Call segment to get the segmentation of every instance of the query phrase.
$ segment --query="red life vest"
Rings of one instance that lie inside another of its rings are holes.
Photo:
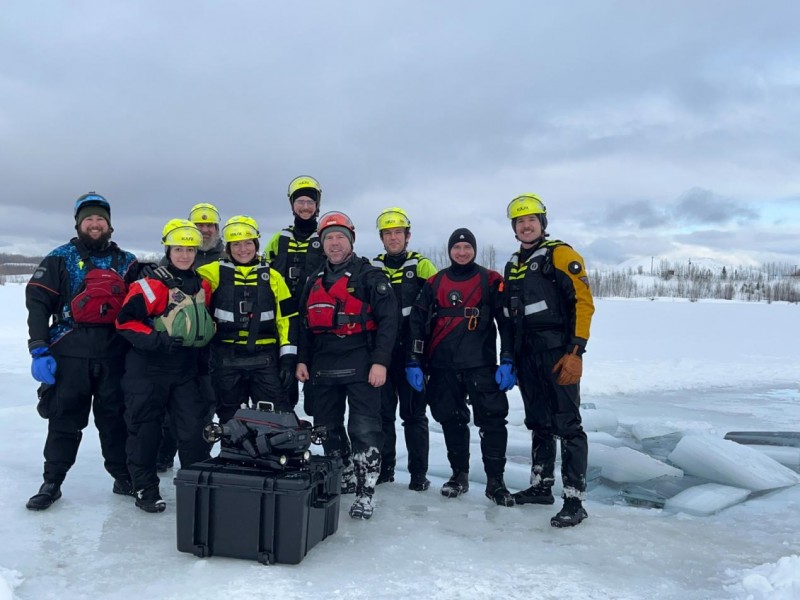
[[[307,326],[313,333],[330,333],[338,335],[350,335],[377,330],[377,325],[373,317],[371,307],[366,303],[355,297],[348,289],[351,273],[347,272],[341,277],[328,290],[324,289],[322,276],[317,277],[312,286],[307,301]]]
[[[74,296],[69,305],[69,314],[75,323],[93,325],[104,325],[114,323],[122,306],[127,293],[127,286],[123,278],[114,269],[103,269],[95,267],[89,258],[87,265],[89,269],[85,276],[81,290]]]

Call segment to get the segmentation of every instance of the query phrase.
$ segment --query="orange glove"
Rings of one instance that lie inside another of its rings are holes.
[[[568,353],[558,360],[552,371],[554,374],[558,373],[557,383],[560,385],[574,385],[578,383],[582,375],[582,358],[576,354],[579,348],[576,344],[571,353]]]

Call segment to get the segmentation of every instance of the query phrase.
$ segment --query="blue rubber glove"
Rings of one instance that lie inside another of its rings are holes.
[[[55,374],[57,369],[57,365],[55,359],[50,353],[49,348],[45,347],[37,347],[31,351],[32,360],[31,373],[34,379],[38,382],[51,385],[55,383]]]
[[[512,359],[502,359],[501,363],[496,372],[495,379],[499,387],[500,391],[505,392],[509,391],[515,386],[517,379],[514,369],[514,365]]]
[[[424,388],[424,377],[422,369],[420,367],[419,363],[413,362],[408,362],[405,370],[406,374],[406,378],[411,387],[417,391],[422,392]]]

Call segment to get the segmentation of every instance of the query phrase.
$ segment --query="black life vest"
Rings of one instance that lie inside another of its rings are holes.
[[[373,261],[374,266],[383,269],[389,279],[399,303],[402,316],[404,318],[408,317],[411,313],[412,308],[421,288],[423,283],[417,275],[417,266],[420,260],[424,258],[422,255],[416,252],[406,252],[406,259],[402,265],[391,274],[385,265],[386,255],[382,254],[376,257]]]
[[[315,231],[306,241],[297,240],[294,233],[294,227],[290,226],[281,230],[278,242],[278,249],[274,261],[273,268],[281,273],[286,282],[292,297],[297,299],[308,277],[319,269],[325,259],[320,238]]]
[[[212,311],[217,324],[217,340],[225,342],[248,342],[266,338],[277,338],[276,319],[276,302],[270,283],[270,264],[263,259],[246,275],[236,269],[236,264],[223,258],[219,263],[219,283],[212,299]]]
[[[558,240],[546,240],[520,265],[519,252],[514,253],[506,265],[504,273],[505,285],[505,301],[504,312],[517,323],[523,323],[525,327],[533,330],[562,329],[566,326],[566,316],[563,310],[564,303],[561,297],[561,292],[556,283],[556,278],[552,255],[555,248],[566,244]]]

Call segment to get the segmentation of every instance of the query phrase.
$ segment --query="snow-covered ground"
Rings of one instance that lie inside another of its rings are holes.
[[[559,506],[496,507],[484,498],[478,448],[473,447],[472,491],[455,501],[441,497],[437,489],[448,473],[440,429],[432,423],[431,474],[435,487],[423,494],[406,490],[407,475],[401,472],[397,482],[378,487],[376,515],[369,522],[353,521],[347,515],[348,501],[342,502],[339,531],[312,549],[301,564],[264,566],[257,563],[217,557],[202,559],[176,551],[173,472],[161,479],[169,510],[161,515],[145,514],[128,499],[111,494],[111,482],[102,469],[96,433],[90,425],[85,434],[78,461],[63,487],[64,496],[48,512],[28,512],[23,504],[41,483],[41,452],[47,426],[35,411],[35,384],[30,376],[22,285],[0,285],[0,370],[5,391],[0,407],[4,427],[0,443],[0,599],[151,598],[544,598],[638,599],[643,598],[800,598],[800,485],[759,494],[711,516],[635,507],[614,500],[616,491],[602,484],[592,490],[587,506],[590,518],[576,529],[552,529],[548,520]],[[720,439],[730,430],[800,430],[800,305],[714,302],[598,300],[583,382],[583,400],[611,419],[611,433],[624,447],[644,431],[702,432]],[[508,485],[514,489],[527,486],[529,442],[517,389],[510,393]],[[398,432],[401,466],[404,461],[402,433]],[[589,450],[600,457],[603,451],[594,441]]]

